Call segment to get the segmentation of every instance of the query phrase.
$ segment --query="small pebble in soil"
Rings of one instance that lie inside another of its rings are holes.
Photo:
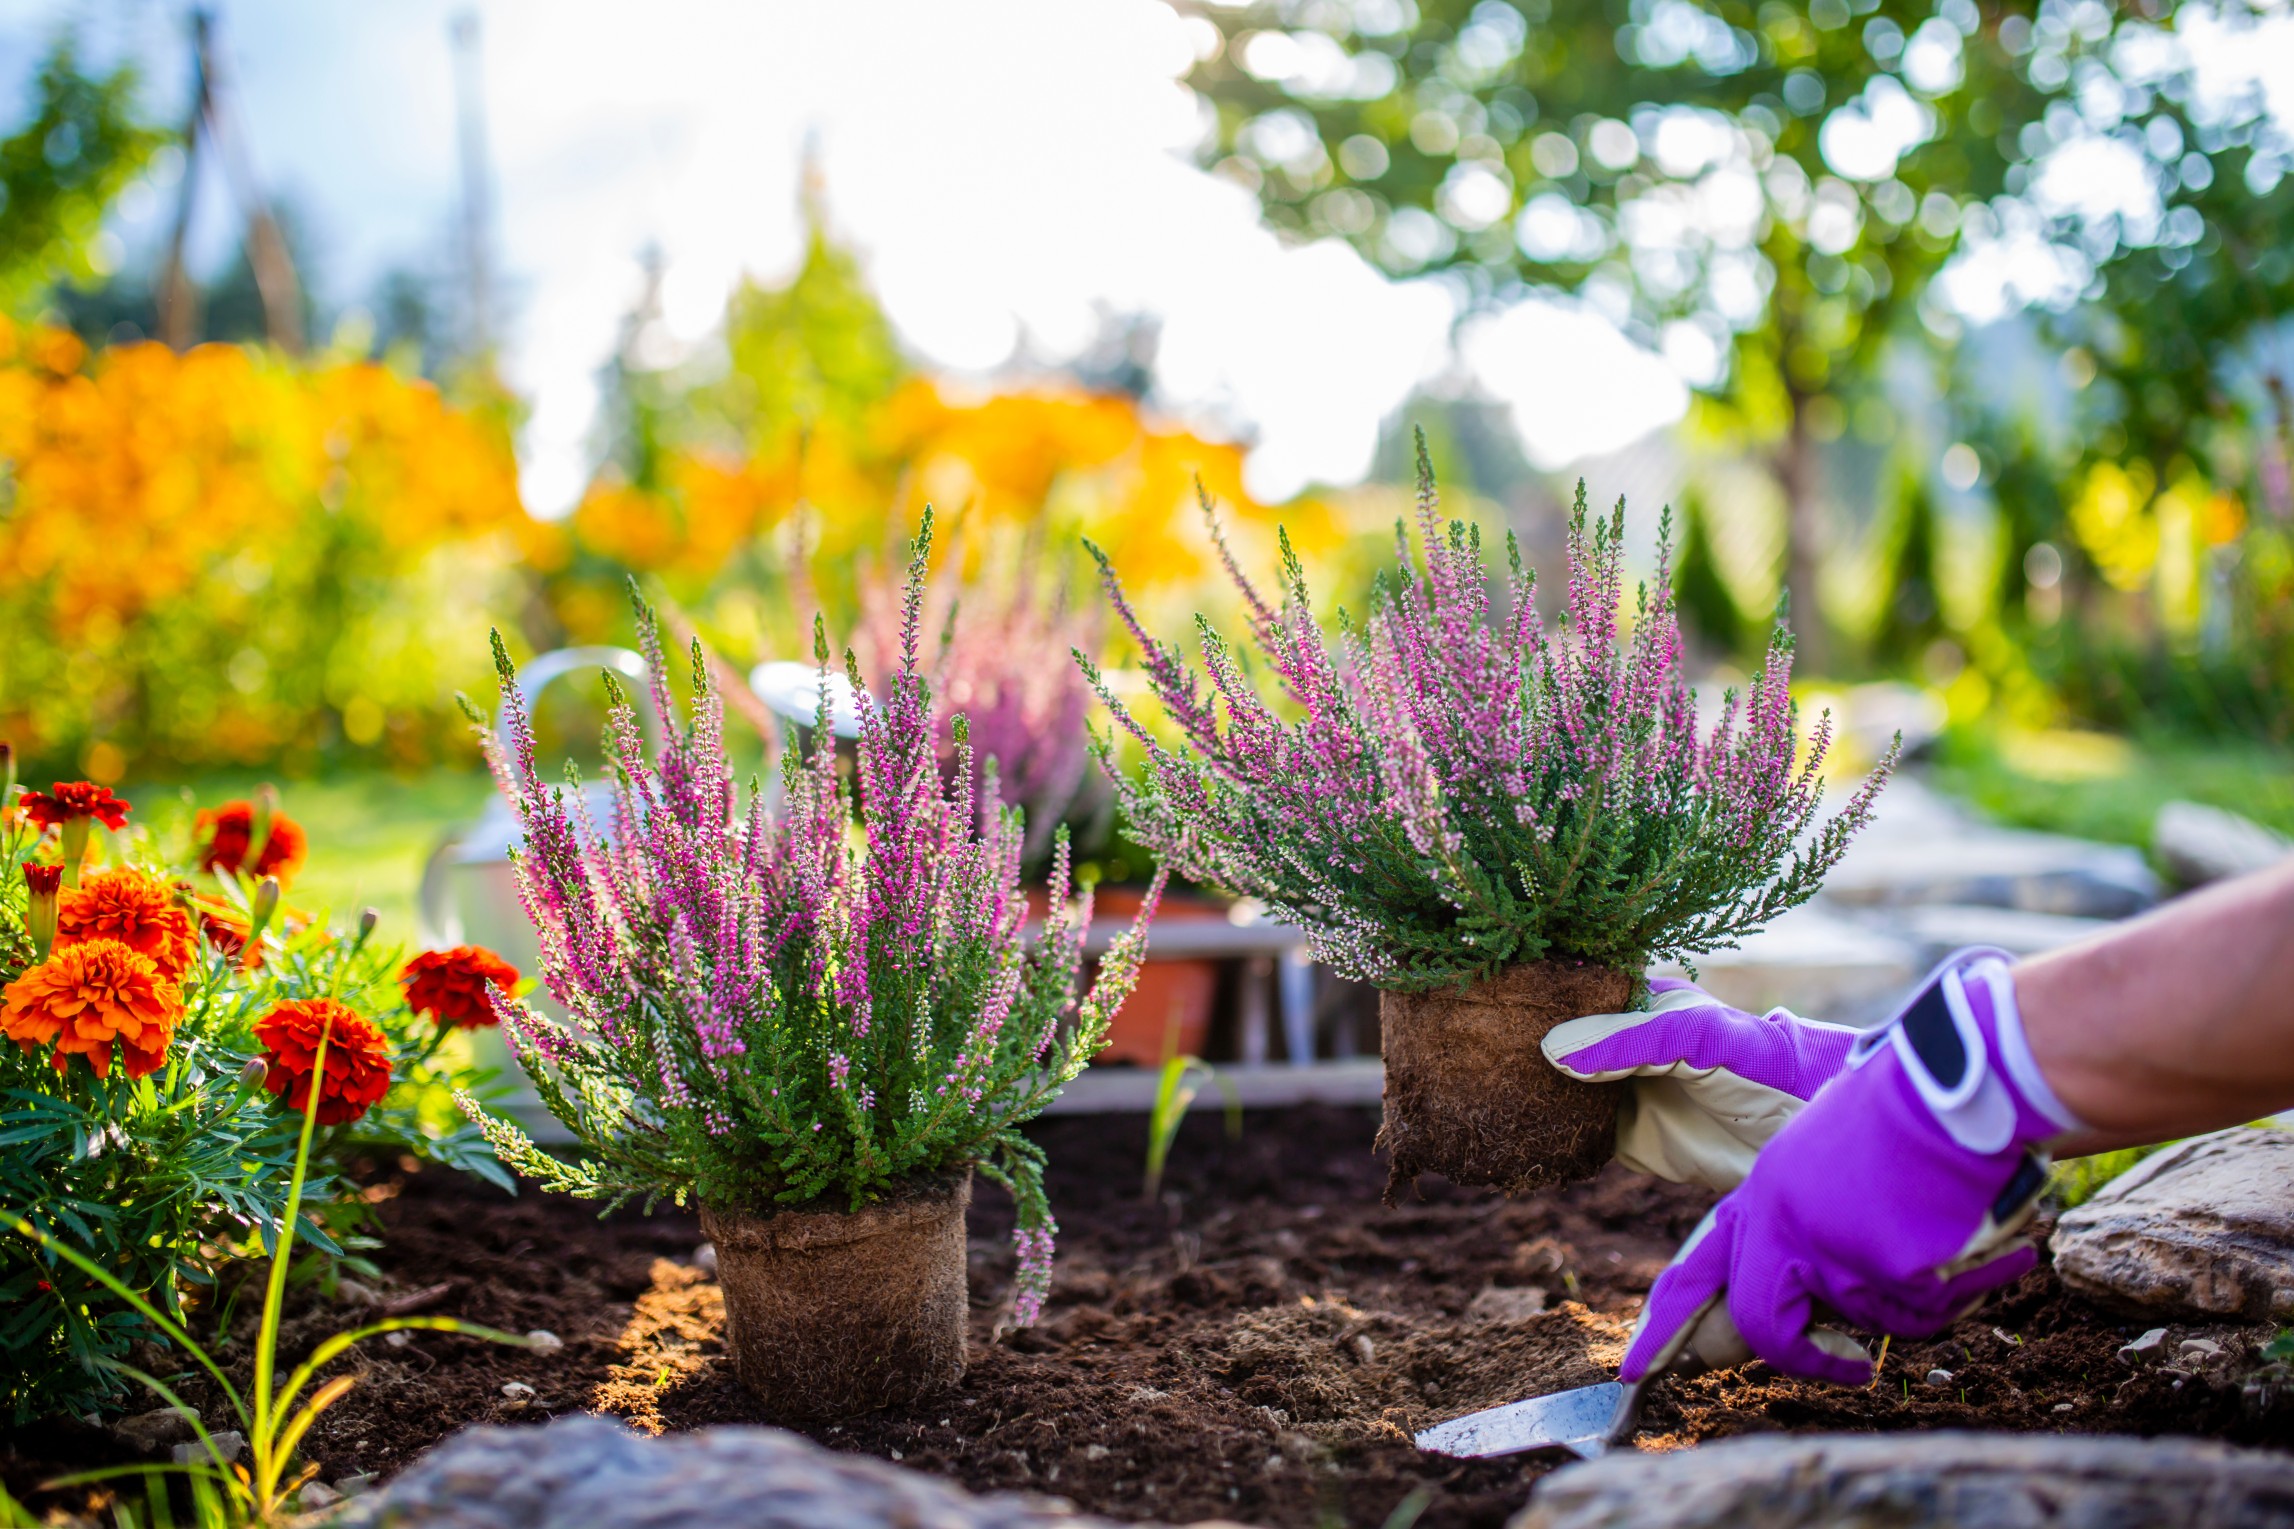
[[[2074,1411],[2074,1404],[2069,1402],[2054,1404],[2052,1411],[2057,1414],[2068,1413]]]
[[[376,1478],[373,1472],[361,1472],[338,1478],[334,1485],[336,1491],[347,1497],[360,1495],[371,1488]]]
[[[1931,1387],[1941,1387],[1948,1386],[1954,1378],[1953,1372],[1939,1367],[1929,1370],[1925,1377],[1925,1384]]]
[[[247,1447],[244,1434],[236,1429],[210,1433],[209,1438],[213,1446],[212,1456],[219,1464],[229,1464],[237,1460]],[[173,1461],[178,1464],[204,1463],[211,1458],[207,1442],[196,1439],[174,1445],[171,1452]]]
[[[2148,1359],[2159,1357],[2162,1352],[2167,1331],[2164,1327],[2149,1329],[2138,1337],[2123,1345],[2117,1351],[2117,1356],[2123,1363],[2134,1365]]]
[[[2220,1344],[2212,1340],[2200,1338],[2184,1340],[2179,1347],[2179,1355],[2184,1361],[2198,1360],[2218,1356],[2222,1351]]]
[[[342,1493],[322,1482],[313,1481],[306,1484],[299,1490],[298,1499],[301,1510],[308,1512],[316,1512],[332,1506],[341,1500]]]
[[[554,1352],[564,1347],[563,1340],[550,1330],[537,1328],[526,1333],[526,1341],[529,1348],[538,1352]]]
[[[512,1400],[522,1402],[532,1399],[537,1393],[533,1386],[525,1382],[512,1380],[504,1383],[500,1388],[503,1396]]]
[[[411,1341],[410,1335],[404,1331],[394,1331],[384,1336],[386,1345],[395,1348],[405,1348]]]

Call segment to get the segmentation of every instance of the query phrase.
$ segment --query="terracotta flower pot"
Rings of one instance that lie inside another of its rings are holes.
[[[1377,1144],[1391,1156],[1387,1199],[1422,1173],[1438,1172],[1461,1184],[1495,1184],[1511,1195],[1589,1177],[1611,1158],[1624,1084],[1584,1084],[1559,1074],[1545,1059],[1538,1043],[1551,1028],[1574,1017],[1625,1010],[1633,999],[1636,979],[1627,972],[1589,964],[1547,961],[1518,966],[1463,989],[1381,994],[1384,1113]]]
[[[1151,932],[1147,963],[1140,968],[1135,988],[1112,1019],[1106,1042],[1093,1059],[1096,1064],[1125,1063],[1157,1068],[1168,1055],[1200,1055],[1209,1036],[1217,996],[1220,962],[1198,958],[1156,959]],[[1200,897],[1171,896],[1160,905],[1156,922],[1223,921],[1227,915],[1227,904]],[[1129,920],[1137,914],[1144,893],[1138,887],[1118,886],[1101,889],[1095,899],[1095,918]]]
[[[715,1247],[735,1375],[775,1420],[804,1421],[841,1418],[912,1400],[960,1380],[966,1368],[966,1219],[971,1179],[969,1168],[852,1212],[832,1209],[777,1209],[763,1213],[703,1204],[701,1225]]]

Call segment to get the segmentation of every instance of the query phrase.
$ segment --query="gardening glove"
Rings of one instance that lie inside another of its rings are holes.
[[[1729,1006],[1682,980],[1659,978],[1650,983],[1655,1000],[1647,1011],[1586,1016],[1554,1027],[1540,1043],[1553,1067],[1586,1082],[1630,1081],[1631,1087],[1620,1109],[1615,1155],[1619,1162],[1640,1172],[1726,1191],[1743,1182],[1756,1154],[1846,1062],[1858,1029],[1805,1020],[1780,1007],[1760,1017]]]
[[[1762,1149],[1743,1185],[1721,1201],[1653,1288],[1619,1374],[1629,1384],[1658,1368],[1720,1297],[1750,1352],[1788,1374],[1857,1386],[1869,1380],[1870,1364],[1825,1350],[1807,1331],[1817,1301],[1865,1329],[1910,1337],[1931,1336],[2035,1264],[2036,1250],[2018,1239],[2047,1177],[2046,1143],[2081,1128],[2042,1078],[2025,1041],[2006,954],[1975,948],[1946,959],[1890,1022],[1855,1039],[1845,1067]]]

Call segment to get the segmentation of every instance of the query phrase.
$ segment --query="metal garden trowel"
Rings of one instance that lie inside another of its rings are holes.
[[[1549,1450],[1561,1450],[1584,1459],[1597,1458],[1612,1447],[1630,1441],[1637,1427],[1644,1389],[1656,1375],[1668,1372],[1686,1377],[1741,1365],[1754,1357],[1727,1311],[1724,1292],[1715,1295],[1677,1335],[1672,1346],[1638,1383],[1607,1382],[1536,1397],[1462,1416],[1421,1431],[1414,1438],[1421,1450],[1459,1458],[1481,1458]],[[1810,1328],[1809,1341],[1834,1356],[1869,1362],[1869,1354],[1853,1339],[1830,1328]]]

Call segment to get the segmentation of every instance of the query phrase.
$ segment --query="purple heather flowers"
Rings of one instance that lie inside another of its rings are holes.
[[[976,796],[970,744],[955,725],[956,769],[937,769],[929,689],[917,666],[918,630],[931,519],[927,513],[908,579],[897,667],[863,706],[855,782],[842,779],[826,719],[783,752],[780,804],[736,786],[725,750],[722,709],[695,644],[690,726],[679,727],[654,618],[640,602],[639,629],[665,745],[650,759],[632,706],[614,687],[607,739],[613,805],[610,825],[590,823],[581,791],[546,787],[536,772],[532,731],[500,636],[495,637],[507,747],[483,730],[497,778],[524,825],[517,884],[542,946],[544,979],[567,1023],[504,1000],[506,1028],[542,1099],[584,1146],[579,1163],[560,1162],[465,1099],[505,1161],[551,1188],[610,1200],[664,1196],[742,1207],[819,1202],[857,1207],[908,1182],[972,1167],[1011,1190],[1019,1207],[1017,1319],[1031,1320],[1047,1288],[1054,1227],[1042,1188],[1042,1153],[1017,1130],[1087,1063],[1135,978],[1160,880],[1134,926],[1104,959],[1088,997],[1076,998],[1091,898],[1070,905],[1065,835],[1054,843],[1046,922],[1032,940],[1020,872],[1023,814]]]
[[[1204,677],[1143,629],[1102,556],[1107,593],[1142,653],[1145,675],[1178,738],[1172,745],[1131,715],[1084,662],[1105,703],[1147,754],[1142,770],[1117,782],[1130,831],[1178,873],[1260,899],[1310,931],[1322,957],[1342,972],[1392,989],[1418,990],[1486,977],[1511,964],[1566,957],[1629,969],[1727,946],[1811,895],[1870,813],[1894,754],[1860,785],[1837,815],[1818,825],[1829,716],[1802,742],[1789,686],[1791,642],[1780,620],[1758,674],[1702,729],[1685,675],[1663,535],[1655,590],[1643,585],[1626,626],[1623,515],[1589,516],[1581,484],[1569,531],[1566,611],[1550,629],[1538,616],[1517,546],[1508,538],[1509,570],[1494,602],[1476,530],[1441,519],[1421,441],[1416,545],[1399,524],[1395,575],[1382,579],[1359,626],[1341,612],[1334,643],[1313,616],[1301,565],[1284,537],[1279,607],[1268,603],[1218,543],[1247,607],[1251,640],[1276,692],[1264,695],[1243,659],[1207,621],[1197,620]]]

